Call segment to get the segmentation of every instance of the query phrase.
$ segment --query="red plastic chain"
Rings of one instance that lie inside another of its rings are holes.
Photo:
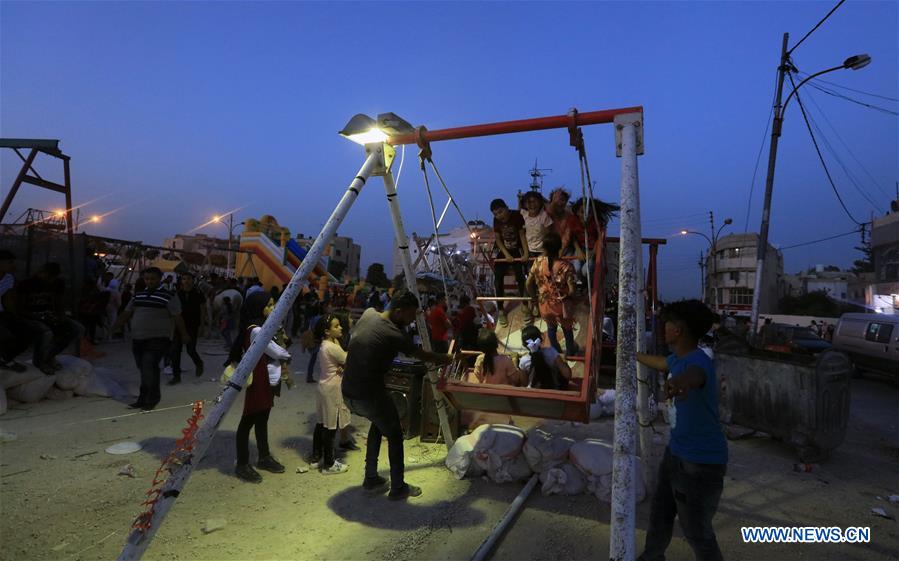
[[[199,426],[199,422],[202,418],[203,401],[195,401],[192,405],[192,415],[187,420],[187,426],[182,431],[182,437],[176,441],[174,448],[164,460],[154,474],[152,485],[146,494],[147,499],[142,502],[140,506],[146,506],[147,510],[141,513],[132,524],[132,528],[146,532],[150,527],[156,504],[162,491],[162,486],[171,472],[174,465],[181,465],[183,457],[191,453],[196,442],[196,436]]]

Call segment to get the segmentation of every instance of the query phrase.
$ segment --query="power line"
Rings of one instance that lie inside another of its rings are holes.
[[[805,122],[820,161],[831,186],[841,206],[849,218],[855,223],[861,227],[862,223],[855,219],[846,206],[839,193],[830,173],[816,140],[798,91],[796,91],[796,98],[801,110]],[[795,90],[796,86],[791,73],[787,73]]]
[[[864,102],[825,88],[813,83],[814,81],[808,83],[811,87],[829,95],[843,99],[862,106],[895,116],[899,116],[899,112],[886,108]]]
[[[899,98],[895,98],[872,93],[861,90],[855,89],[833,82],[819,78],[815,78],[810,82],[820,82],[839,88],[865,95],[886,100],[888,101],[899,102]],[[809,76],[807,73],[799,72],[800,75],[805,77]]]
[[[815,244],[859,233],[863,229],[863,224],[862,227],[855,229],[851,231],[827,237],[805,242],[779,248],[779,251]]]
[[[844,0],[840,0],[834,8],[833,8],[807,33],[788,51],[788,55],[792,53],[800,44],[816,30],[846,1]]]
[[[888,200],[892,200],[893,196],[882,187],[882,186],[855,155],[847,143],[843,139],[842,137],[810,93],[809,92],[808,97],[811,101],[840,142],[846,150],[868,177],[871,181]]]
[[[812,116],[809,114],[809,120],[821,139],[824,145],[843,170],[850,182],[863,198],[871,205],[875,212],[878,212],[882,209],[868,195],[862,188],[858,181],[842,160]]]

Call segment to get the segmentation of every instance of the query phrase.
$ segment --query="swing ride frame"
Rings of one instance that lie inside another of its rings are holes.
[[[410,253],[391,167],[396,154],[394,146],[414,143],[429,152],[431,142],[482,136],[561,128],[569,129],[571,145],[583,150],[579,126],[607,123],[615,123],[616,154],[622,158],[619,284],[615,432],[610,552],[610,559],[633,559],[635,555],[635,492],[634,487],[637,371],[636,353],[642,346],[644,321],[637,321],[638,312],[642,312],[642,276],[637,155],[643,153],[643,110],[640,106],[582,113],[573,110],[565,115],[478,125],[430,131],[421,126],[408,134],[396,134],[384,140],[365,144],[366,158],[276,304],[237,366],[228,384],[222,389],[176,462],[169,466],[169,474],[159,488],[148,493],[147,510],[134,524],[118,560],[140,559],[152,541],[165,516],[175,503],[193,471],[208,449],[219,426],[245,384],[247,379],[299,294],[302,282],[319,260],[371,175],[382,176],[407,285],[414,294],[418,294]],[[444,395],[439,391],[433,391],[442,432],[449,448],[452,442]],[[419,311],[417,325],[423,348],[431,350],[423,315]],[[437,372],[431,368],[427,380],[434,388],[437,383]]]

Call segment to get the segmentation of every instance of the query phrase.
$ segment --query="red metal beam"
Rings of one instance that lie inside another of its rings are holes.
[[[504,134],[560,128],[566,128],[613,122],[615,116],[624,114],[644,112],[642,106],[630,107],[588,112],[536,118],[475,125],[435,130],[427,130],[421,127],[412,133],[390,137],[387,142],[392,145],[415,144],[492,135]]]

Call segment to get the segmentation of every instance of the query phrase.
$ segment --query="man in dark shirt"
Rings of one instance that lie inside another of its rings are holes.
[[[387,310],[381,313],[372,308],[367,309],[353,329],[348,348],[342,383],[342,393],[346,404],[353,413],[369,419],[371,423],[368,435],[363,488],[369,491],[384,491],[387,481],[378,475],[377,464],[383,435],[387,438],[391,477],[389,499],[400,500],[421,495],[421,488],[404,482],[404,439],[398,412],[385,387],[385,377],[391,368],[395,357],[400,352],[426,362],[447,363],[452,361],[452,355],[427,352],[419,348],[404,334],[403,329],[415,320],[419,302],[413,293],[401,289],[395,294]]]
[[[205,316],[206,301],[205,297],[195,286],[195,279],[192,273],[188,272],[180,275],[180,289],[176,292],[181,304],[181,316],[190,340],[184,341],[177,330],[174,334],[171,359],[173,376],[167,385],[174,385],[181,382],[181,361],[182,347],[186,346],[189,355],[195,366],[195,373],[198,378],[204,373],[204,363],[197,351],[196,346],[202,320]]]
[[[495,199],[491,202],[490,209],[494,217],[494,229],[496,250],[495,258],[505,260],[494,264],[494,279],[496,296],[502,298],[505,294],[504,281],[507,270],[511,267],[517,283],[519,296],[525,296],[525,264],[530,256],[526,237],[525,222],[520,212],[511,212],[505,202],[501,199]],[[499,301],[499,322],[504,325],[506,321],[504,303]]]

